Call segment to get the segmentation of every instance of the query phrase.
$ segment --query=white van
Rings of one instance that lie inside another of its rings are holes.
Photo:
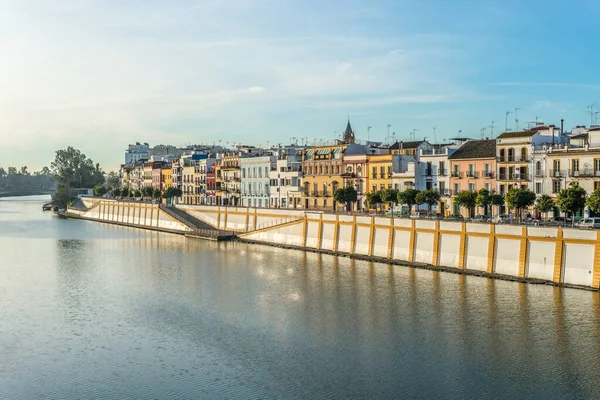
[[[577,227],[581,229],[600,229],[600,218],[595,217],[597,218],[585,218],[581,220],[577,223]]]

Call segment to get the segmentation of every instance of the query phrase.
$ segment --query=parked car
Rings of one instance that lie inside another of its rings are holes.
[[[565,219],[564,217],[556,216],[558,217],[553,217],[546,221],[545,220],[545,225],[552,226],[556,226],[560,227],[565,226]],[[570,226],[572,222],[572,218],[567,217],[566,220],[566,226]]]
[[[412,219],[421,219],[425,218],[425,213],[423,212],[415,212],[410,215],[411,220]]]
[[[485,222],[489,222],[490,220],[491,219],[487,216],[483,215],[477,215],[477,216],[470,218],[470,222],[481,222],[479,223]]]
[[[509,217],[505,214],[499,214],[491,218],[490,222],[494,223],[495,224],[507,223],[509,221]]]
[[[434,213],[425,217],[427,218],[425,219],[440,220],[444,219],[444,218],[443,214],[438,213]]]
[[[444,220],[449,221],[464,221],[464,217],[462,215],[458,214],[451,214],[453,215],[446,216],[444,219]]]
[[[579,221],[576,225],[579,229],[600,229],[600,218],[595,217],[597,218],[584,218]]]

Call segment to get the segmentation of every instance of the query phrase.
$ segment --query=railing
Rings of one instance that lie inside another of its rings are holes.
[[[232,236],[232,233],[227,231],[222,231],[212,227],[208,228],[208,224],[184,212],[173,206],[169,206],[161,203],[158,208],[166,213],[189,228],[195,233],[200,235],[214,237],[219,237]]]
[[[440,192],[441,195],[447,197],[453,196],[452,195],[452,190],[450,189],[441,189]]]
[[[446,176],[447,174],[447,170],[445,169],[438,169],[438,175],[441,176]]]
[[[425,171],[425,175],[428,176],[432,176],[433,172],[432,173],[432,169],[428,169]]]
[[[507,163],[514,163],[512,162],[519,163],[517,162],[523,163],[527,162],[527,163],[531,161],[531,157],[513,157],[509,156],[507,157],[498,157],[496,158],[498,162]]]
[[[554,169],[550,170],[549,176],[552,177],[559,178],[568,176],[567,175],[567,171],[565,170],[557,170]]]
[[[493,178],[494,176],[494,172],[488,171],[486,172],[484,172],[484,177],[487,178]]]
[[[459,171],[453,171],[451,175],[451,176],[455,178],[459,178],[459,180],[462,176],[461,172]]]
[[[546,175],[544,170],[536,170],[535,173],[535,177],[545,177]]]
[[[596,177],[600,176],[600,171],[596,171],[592,169],[581,169],[577,170],[570,170],[568,171],[568,175],[572,177]]]
[[[281,218],[273,220],[260,224],[253,228],[253,230],[258,230],[280,225],[291,222],[298,221],[303,219],[303,217],[299,216],[295,217],[291,217]]]
[[[479,173],[475,171],[467,171],[466,174],[467,177],[470,178],[477,178],[479,177]]]

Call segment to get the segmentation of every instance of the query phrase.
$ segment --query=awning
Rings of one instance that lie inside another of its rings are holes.
[[[318,150],[316,154],[319,155],[326,155],[330,153],[330,150],[326,149],[324,150]]]
[[[333,158],[339,158],[340,154],[340,149],[335,149],[332,154],[333,156]]]
[[[306,153],[307,158],[308,156],[312,156],[314,152],[313,150],[308,150]]]

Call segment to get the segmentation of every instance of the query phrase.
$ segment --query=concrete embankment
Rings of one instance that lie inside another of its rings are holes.
[[[325,214],[300,210],[280,210],[239,207],[177,206],[179,212],[187,214],[215,229],[235,235],[241,241],[324,253],[395,264],[533,283],[543,283],[592,289],[599,289],[600,283],[600,232],[571,229],[498,225],[471,223]],[[87,219],[151,228],[170,230],[185,234],[194,231],[153,204],[128,205],[117,202],[100,201],[101,204],[90,204],[91,208],[81,216]]]

